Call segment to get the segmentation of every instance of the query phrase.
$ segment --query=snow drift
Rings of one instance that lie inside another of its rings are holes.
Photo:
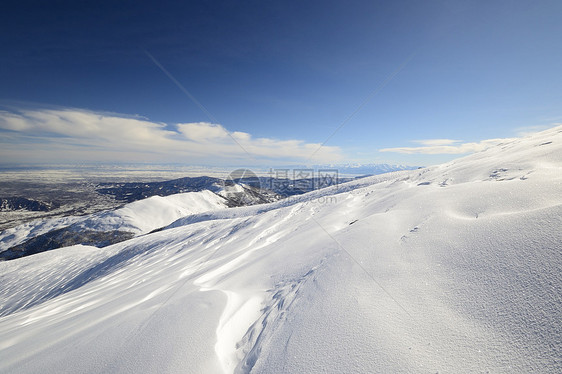
[[[562,371],[562,229],[562,126],[524,138],[514,140],[447,164],[413,171],[398,172],[367,178],[269,204],[202,213],[180,219],[165,230],[100,249],[82,246],[68,247],[0,264],[0,371],[24,373],[96,372],[281,373],[462,373],[483,372],[506,373],[558,373]]]

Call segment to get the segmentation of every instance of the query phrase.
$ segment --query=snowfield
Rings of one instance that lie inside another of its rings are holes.
[[[562,126],[527,137],[509,141],[479,153],[439,166],[366,178],[265,205],[208,211],[181,218],[165,229],[104,248],[72,246],[0,263],[0,373],[451,373],[562,373]],[[149,212],[136,225],[146,232],[154,219],[160,225],[166,220]]]

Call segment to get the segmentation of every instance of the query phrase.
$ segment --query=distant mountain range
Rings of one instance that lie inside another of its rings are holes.
[[[0,261],[13,259],[62,247],[80,244],[102,247],[126,240],[161,228],[180,218],[208,209],[217,205],[226,208],[271,203],[288,197],[302,194],[327,187],[332,187],[361,177],[339,177],[352,169],[357,173],[364,171],[377,174],[413,168],[399,165],[374,164],[341,166],[322,165],[315,168],[272,169],[271,177],[259,177],[247,168],[233,171],[227,179],[206,176],[181,178],[172,180],[155,182],[104,182],[95,184],[95,192],[106,197],[117,205],[126,204],[118,208],[102,208],[88,215],[75,214],[76,210],[57,210],[62,204],[23,197],[0,198],[0,210],[5,214],[17,214],[33,212],[49,212],[49,217],[38,220],[29,219],[0,232]],[[84,194],[84,199],[90,199],[90,195]]]
[[[30,211],[38,211],[47,212],[59,206],[51,202],[47,202],[39,201],[22,197],[7,197],[5,198],[0,198],[0,211],[4,212],[7,211],[23,210]]]
[[[312,168],[320,170],[325,169],[334,169],[338,171],[340,175],[352,175],[356,176],[361,175],[377,175],[395,171],[412,170],[420,168],[420,166],[414,166],[391,164],[382,163],[380,164],[373,163],[369,164],[351,163],[349,164],[332,164],[316,165]]]
[[[245,185],[248,195],[253,187],[256,201],[252,203],[264,203],[273,201],[279,198],[272,198],[270,192],[285,197],[296,195],[350,181],[360,176],[377,175],[397,171],[418,169],[420,167],[414,166],[383,164],[348,164],[334,165],[324,164],[326,165],[302,166],[286,166],[270,169],[270,176],[257,176],[249,169],[251,176],[245,176],[234,180]],[[226,180],[220,178],[205,176],[199,177],[187,177],[161,182],[100,183],[96,191],[101,194],[112,195],[117,201],[130,202],[153,196],[167,196],[172,194],[208,190],[215,192],[224,188]],[[268,190],[269,192],[259,191],[255,189]]]

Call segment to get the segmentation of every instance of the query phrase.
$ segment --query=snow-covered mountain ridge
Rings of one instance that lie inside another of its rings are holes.
[[[63,248],[0,264],[0,372],[59,372],[318,373],[386,373],[561,372],[562,332],[562,179],[562,126],[527,137],[511,141],[452,162],[424,169],[391,173],[357,180],[269,204],[205,212],[180,219],[163,230],[100,249],[83,246]]]
[[[68,237],[70,233],[75,233],[78,239],[84,240],[82,233],[90,232],[126,235],[123,239],[127,239],[134,236],[138,236],[168,225],[179,218],[192,214],[220,209],[228,208],[227,200],[211,191],[206,190],[198,192],[191,192],[172,195],[164,197],[156,196],[130,203],[118,209],[106,211],[85,216],[73,216],[34,221],[0,232],[0,258],[7,255],[2,253],[34,238],[38,238],[36,246],[46,246],[45,235],[51,233],[57,234],[62,231]],[[20,250],[25,252],[25,247]]]

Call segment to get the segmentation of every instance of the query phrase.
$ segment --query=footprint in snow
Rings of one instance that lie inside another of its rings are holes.
[[[409,230],[409,233],[414,233],[418,232],[419,228],[418,226],[415,226],[413,229]],[[403,235],[401,238],[402,241],[406,241],[409,237],[408,235]]]

